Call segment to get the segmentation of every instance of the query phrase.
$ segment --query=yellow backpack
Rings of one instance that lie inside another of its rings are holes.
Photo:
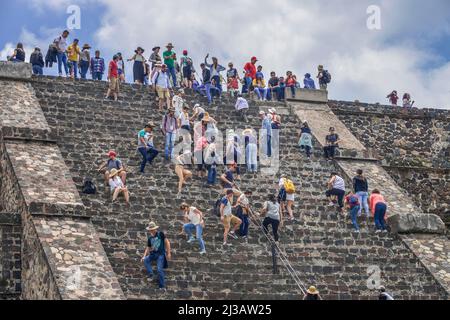
[[[286,193],[291,194],[295,193],[296,189],[295,190],[295,186],[292,180],[286,179],[285,178],[284,186]]]

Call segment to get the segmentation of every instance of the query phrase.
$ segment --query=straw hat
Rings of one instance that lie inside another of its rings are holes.
[[[152,51],[156,51],[157,49],[161,49],[159,48],[161,47],[157,46],[153,48],[152,47]]]
[[[203,119],[201,120],[204,122],[210,122],[211,120],[211,119],[208,112],[207,111],[204,115]]]
[[[155,222],[150,222],[150,223],[146,229],[147,231],[151,231],[159,229],[159,225],[158,227]]]
[[[307,291],[308,294],[315,295],[319,294],[319,291],[315,288],[317,287],[311,286]]]
[[[114,169],[111,170],[110,174],[109,178],[110,176],[110,179],[115,177],[118,173],[119,172],[118,170],[114,168]]]
[[[166,47],[167,48],[172,48],[173,50],[174,47],[172,43],[168,43]]]
[[[91,46],[88,44],[84,44],[82,50],[87,49],[91,49]]]

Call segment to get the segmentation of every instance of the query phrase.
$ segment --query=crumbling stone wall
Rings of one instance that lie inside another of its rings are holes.
[[[20,216],[16,214],[4,212],[0,212],[0,299],[16,299],[20,295],[21,289],[21,239],[22,231],[20,221]]]

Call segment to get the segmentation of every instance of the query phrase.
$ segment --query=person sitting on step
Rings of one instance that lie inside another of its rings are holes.
[[[112,195],[113,195],[112,202],[116,202],[117,199],[120,194],[123,194],[125,200],[128,205],[130,204],[129,199],[129,192],[127,188],[123,183],[119,176],[117,175],[121,172],[120,171],[116,169],[112,169],[109,178],[109,183]]]
[[[119,176],[122,180],[122,184],[126,185],[126,179],[127,173],[122,163],[118,158],[117,160],[117,153],[112,150],[107,153],[109,154],[108,155],[109,159],[101,165],[99,169],[98,168],[98,172],[103,172],[105,181],[105,185],[107,186],[109,182],[111,170],[114,169],[120,170]]]
[[[190,207],[187,203],[183,203],[180,208],[184,214],[184,218],[185,222],[183,229],[188,237],[188,243],[191,243],[197,241],[199,242],[200,250],[200,255],[206,254],[205,243],[202,236],[205,225],[205,222],[203,217],[203,213],[195,207],[191,206]],[[196,233],[196,237],[193,236],[194,231]]]

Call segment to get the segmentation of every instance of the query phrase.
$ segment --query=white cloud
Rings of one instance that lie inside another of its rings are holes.
[[[126,56],[131,56],[137,46],[145,46],[147,57],[154,45],[165,46],[169,41],[174,43],[178,54],[184,49],[188,49],[198,65],[208,52],[213,56],[217,56],[223,65],[232,60],[240,69],[251,56],[257,55],[267,74],[272,70],[282,73],[289,69],[294,71],[300,79],[305,72],[315,73],[317,64],[324,64],[334,76],[330,89],[330,97],[336,99],[386,103],[384,96],[394,88],[401,92],[410,91],[418,106],[450,107],[450,92],[443,80],[450,76],[448,57],[430,53],[429,46],[450,34],[449,12],[450,2],[443,0],[424,2],[420,0],[354,0],[318,1],[287,0],[269,1],[234,0],[215,2],[200,0],[182,1],[152,0],[136,0],[125,3],[121,0],[98,0],[106,10],[98,12],[101,17],[101,26],[99,30],[91,30],[95,36],[95,46],[101,49],[107,59],[119,50]],[[372,4],[381,6],[382,31],[369,31],[366,27],[366,8]],[[85,5],[94,0],[33,0],[34,5],[59,10],[70,4]],[[435,66],[431,71],[423,68],[429,65]]]

